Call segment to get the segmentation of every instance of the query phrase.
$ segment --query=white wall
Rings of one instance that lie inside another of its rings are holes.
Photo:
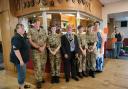
[[[116,27],[118,27],[119,31],[123,33],[124,37],[124,38],[128,38],[128,24],[127,22],[127,27],[121,27],[121,21],[116,21],[115,24]]]
[[[102,15],[103,23],[103,27],[107,27],[107,18],[108,14],[116,13],[128,11],[128,0],[122,0],[118,2],[105,5],[102,9]]]

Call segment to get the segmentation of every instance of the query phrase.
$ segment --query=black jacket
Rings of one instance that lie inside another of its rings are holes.
[[[70,44],[66,36],[67,35],[63,35],[61,38],[61,50],[63,55],[66,54],[70,55],[71,51],[70,53]],[[79,48],[77,36],[75,35],[74,36],[75,49],[74,53],[75,51],[75,54],[79,52]]]
[[[27,39],[24,37],[23,37],[17,33],[18,34],[14,34],[16,35],[12,38],[11,43],[12,48],[11,49],[10,57],[10,61],[15,64],[20,64],[20,63],[17,57],[14,52],[14,50],[19,50],[21,54],[22,58],[25,64],[26,63],[29,61],[29,48],[30,48],[28,44]],[[13,46],[14,46],[14,47],[13,48]]]

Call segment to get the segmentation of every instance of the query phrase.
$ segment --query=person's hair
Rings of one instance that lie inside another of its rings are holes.
[[[15,28],[14,31],[14,33],[17,33],[18,28],[19,30],[20,25],[21,27],[25,25],[18,23]]]
[[[89,28],[95,25],[91,24],[88,24],[87,28]]]
[[[117,30],[118,28],[119,27],[114,27],[114,30]]]
[[[88,29],[92,27],[93,26],[95,25],[91,23],[89,25],[88,23],[87,30],[87,31],[86,34],[89,35],[89,30]]]
[[[38,22],[36,21],[40,21],[39,18],[35,17],[31,17],[30,19],[29,17],[29,23],[32,24]]]
[[[94,24],[94,26],[97,22],[100,26],[100,22],[99,21],[95,21]]]
[[[84,27],[81,25],[80,25],[76,28],[78,28],[78,30]]]

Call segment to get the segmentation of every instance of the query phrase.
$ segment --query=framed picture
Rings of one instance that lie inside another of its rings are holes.
[[[67,28],[68,24],[68,21],[61,21],[61,28]]]

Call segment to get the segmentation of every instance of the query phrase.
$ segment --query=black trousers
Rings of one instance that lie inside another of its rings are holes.
[[[77,73],[77,59],[75,59],[75,52],[71,52],[69,56],[68,54],[68,59],[64,59],[64,70],[65,76],[66,78],[70,78],[70,74],[71,72],[71,77],[76,77]]]

